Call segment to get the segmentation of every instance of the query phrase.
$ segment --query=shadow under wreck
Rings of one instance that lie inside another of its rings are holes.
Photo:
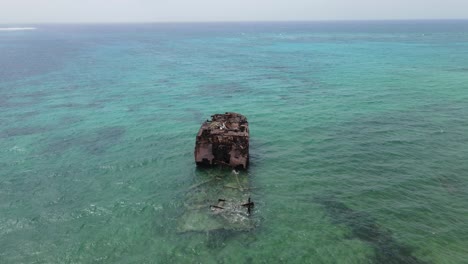
[[[211,119],[203,123],[197,135],[195,149],[195,160],[198,166],[197,173],[197,182],[188,189],[184,203],[185,210],[179,221],[178,228],[179,232],[199,231],[204,232],[224,230],[247,231],[255,227],[256,223],[251,216],[254,207],[254,203],[251,198],[251,189],[249,185],[247,169],[249,158],[249,133],[247,119],[242,115],[236,113],[214,114]],[[211,168],[201,168],[207,166]]]

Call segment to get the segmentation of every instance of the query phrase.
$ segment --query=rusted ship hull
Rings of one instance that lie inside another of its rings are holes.
[[[196,164],[202,166],[224,165],[237,169],[247,169],[249,162],[249,129],[246,117],[237,113],[227,112],[224,114],[214,114],[211,119],[203,123],[196,137],[195,152],[194,152]]]
[[[184,202],[185,209],[178,222],[178,232],[213,232],[221,230],[240,231],[247,231],[256,227],[256,221],[251,216],[254,204],[252,200],[247,171],[240,171],[236,169],[247,169],[249,162],[249,129],[247,119],[243,115],[228,112],[224,114],[216,114],[203,123],[197,135],[194,153],[196,164],[202,166],[208,166],[223,165],[215,168],[196,170],[195,184],[188,189]],[[229,167],[234,169],[225,169]]]

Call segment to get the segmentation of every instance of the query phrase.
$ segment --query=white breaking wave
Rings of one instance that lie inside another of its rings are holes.
[[[19,31],[30,30],[34,30],[37,28],[31,27],[13,27],[1,28],[0,26],[0,31]]]

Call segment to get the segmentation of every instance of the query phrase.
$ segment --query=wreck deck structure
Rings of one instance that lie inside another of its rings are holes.
[[[225,165],[237,169],[247,169],[249,162],[249,128],[247,118],[241,114],[230,112],[223,114],[216,114],[211,116],[212,119],[203,123],[196,137],[195,152],[194,152],[196,164],[202,166]]]

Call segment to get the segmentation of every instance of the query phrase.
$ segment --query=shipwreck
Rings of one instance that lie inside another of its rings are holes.
[[[237,169],[247,169],[249,161],[249,127],[246,117],[237,113],[227,112],[224,114],[216,114],[211,116],[211,119],[203,123],[196,137],[195,153],[195,160],[197,165],[202,166],[207,166],[222,165],[231,167]]]
[[[184,210],[178,222],[178,232],[207,232],[223,230],[238,231],[247,231],[253,229],[256,225],[256,220],[252,216],[254,204],[251,198],[251,189],[249,182],[247,169],[249,164],[249,129],[246,117],[237,113],[227,112],[223,114],[216,114],[202,124],[196,137],[195,150],[195,161],[199,168],[195,172],[194,183],[186,192],[184,202]]]

